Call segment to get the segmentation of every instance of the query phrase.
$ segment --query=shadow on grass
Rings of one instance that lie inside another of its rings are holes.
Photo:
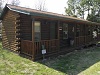
[[[94,48],[85,49],[76,51],[75,51],[71,53],[64,55],[59,56],[55,58],[48,59],[43,62],[42,60],[40,61],[37,62],[40,63],[56,70],[59,71],[63,72],[65,74],[72,75],[76,75],[87,69],[96,63],[100,61],[100,48],[98,47]]]

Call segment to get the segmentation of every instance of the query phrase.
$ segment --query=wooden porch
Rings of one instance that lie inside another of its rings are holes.
[[[37,59],[42,58],[42,45],[44,45],[46,50],[46,52],[45,56],[50,56],[58,53],[59,49],[59,40],[57,39],[53,39],[55,40],[42,40],[39,42],[34,42],[27,40],[22,40],[21,43],[21,54],[28,55],[26,56],[32,57],[33,60]]]

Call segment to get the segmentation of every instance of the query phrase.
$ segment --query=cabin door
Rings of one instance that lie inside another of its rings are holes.
[[[77,23],[75,30],[75,46],[81,46],[85,44],[85,25],[78,25]]]
[[[68,29],[68,39],[69,47],[73,47],[74,45],[74,38],[75,34],[74,31],[75,33],[75,28],[73,24],[69,24]]]

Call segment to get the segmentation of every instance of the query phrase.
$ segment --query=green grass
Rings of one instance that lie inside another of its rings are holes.
[[[41,60],[34,62],[29,60],[25,58],[23,58],[19,56],[18,55],[6,50],[2,49],[2,46],[0,42],[0,75],[100,75],[100,49],[99,47],[91,48],[86,49],[78,51],[77,50],[71,53],[64,55],[59,56],[55,58],[48,59],[44,62],[41,61]]]

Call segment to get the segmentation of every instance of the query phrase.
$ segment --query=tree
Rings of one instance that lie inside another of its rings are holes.
[[[96,15],[95,12],[96,14],[95,10],[93,10],[90,12],[92,13],[87,16],[87,20],[94,22],[96,22],[100,23],[100,12],[99,10]]]
[[[86,19],[90,20],[93,19],[93,16],[95,19],[95,16],[98,12],[100,8],[100,0],[68,0],[67,4],[68,2],[68,8],[65,8],[65,10],[66,14],[70,16],[77,15],[77,17],[82,17],[84,20],[84,16],[86,16],[86,12],[88,14],[88,18]],[[96,20],[91,20],[94,21]],[[89,18],[90,16],[90,19]]]
[[[20,1],[18,0],[12,0],[11,4],[14,5],[19,5],[20,3]]]
[[[68,3],[68,8],[65,7],[65,11],[67,15],[71,16],[75,16],[76,14],[76,12],[77,0],[68,0],[67,5]]]
[[[99,22],[100,24],[100,17],[99,19],[100,15],[100,12],[99,14],[100,10],[100,0],[92,0],[91,5],[91,10],[90,8],[91,11],[87,18],[87,20],[94,22]],[[97,15],[98,15],[98,16],[97,17]]]
[[[3,3],[3,2],[4,1],[0,0],[0,13],[2,12],[3,6],[2,8]]]
[[[43,11],[47,11],[46,4],[45,6],[45,1],[41,0],[38,0],[38,2],[36,2],[35,7],[37,10]]]
[[[76,11],[77,9],[77,16],[84,19],[85,9],[84,5],[83,8],[80,4],[79,7],[78,5]]]
[[[65,8],[65,11],[67,15],[71,16],[76,15],[76,16],[84,19],[85,11],[86,11],[88,7],[86,5],[87,1],[85,0],[68,0],[67,4],[68,2],[68,8]]]

